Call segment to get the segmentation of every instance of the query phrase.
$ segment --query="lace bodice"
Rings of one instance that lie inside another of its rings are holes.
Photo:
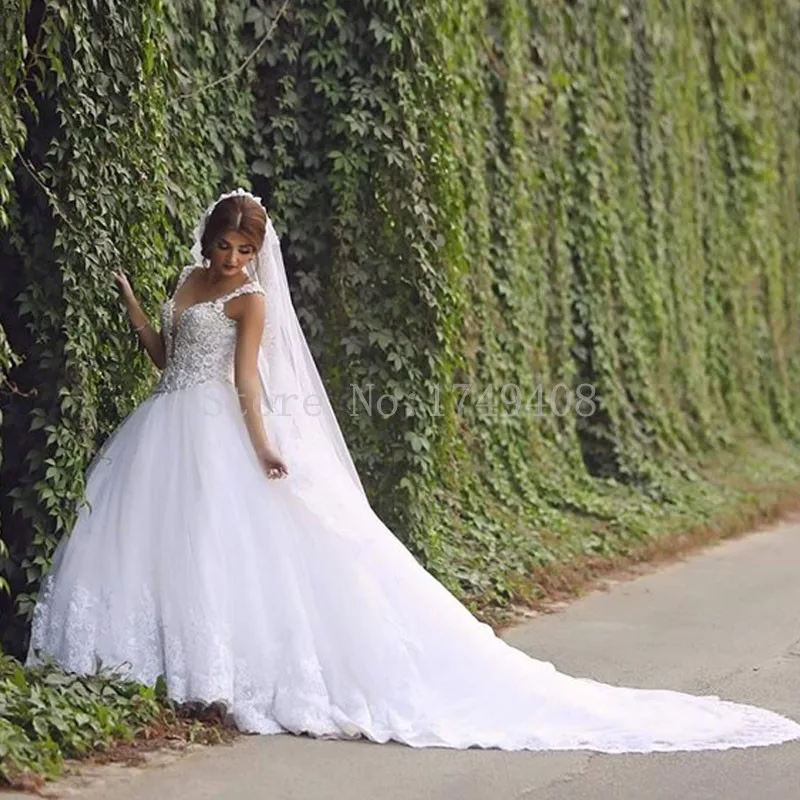
[[[161,319],[166,355],[166,364],[154,393],[162,393],[197,385],[213,380],[219,380],[233,384],[234,360],[237,322],[226,315],[224,309],[225,303],[237,296],[254,292],[265,294],[260,284],[252,280],[220,298],[196,303],[186,308],[175,318],[175,294],[193,270],[204,268],[190,265],[182,270],[172,296],[162,304]]]

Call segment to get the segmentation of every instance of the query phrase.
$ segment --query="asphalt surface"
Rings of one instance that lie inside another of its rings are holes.
[[[62,795],[99,800],[287,800],[536,800],[800,800],[800,741],[769,747],[698,752],[612,755],[583,751],[541,753],[482,750],[413,749],[397,744],[320,740],[284,734],[243,737],[232,745],[201,749],[142,768],[104,767],[61,785]],[[800,720],[800,520],[796,519],[719,545],[648,574],[593,592],[557,613],[543,615],[503,633],[504,639],[539,659],[552,661],[562,672],[626,686],[674,689],[759,705]]]

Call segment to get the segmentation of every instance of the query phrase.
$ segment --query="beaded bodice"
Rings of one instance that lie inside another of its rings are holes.
[[[193,269],[203,268],[190,265],[182,270],[172,296],[161,306],[161,323],[166,355],[166,364],[154,393],[162,393],[197,385],[213,380],[218,380],[234,384],[234,362],[237,322],[225,314],[224,307],[226,302],[240,295],[254,292],[265,294],[259,282],[250,281],[222,297],[189,305],[175,317],[175,295]]]

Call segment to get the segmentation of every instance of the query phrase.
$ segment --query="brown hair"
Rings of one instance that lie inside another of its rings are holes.
[[[209,216],[201,240],[201,252],[204,257],[210,257],[214,243],[218,237],[229,231],[237,231],[249,239],[257,251],[261,248],[266,232],[266,215],[263,207],[255,200],[246,196],[233,196],[222,200],[218,202]]]

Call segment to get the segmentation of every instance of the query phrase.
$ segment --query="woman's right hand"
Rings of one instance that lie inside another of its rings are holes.
[[[116,270],[113,273],[114,278],[119,288],[124,299],[128,301],[135,298],[134,293],[126,274],[121,267]]]

